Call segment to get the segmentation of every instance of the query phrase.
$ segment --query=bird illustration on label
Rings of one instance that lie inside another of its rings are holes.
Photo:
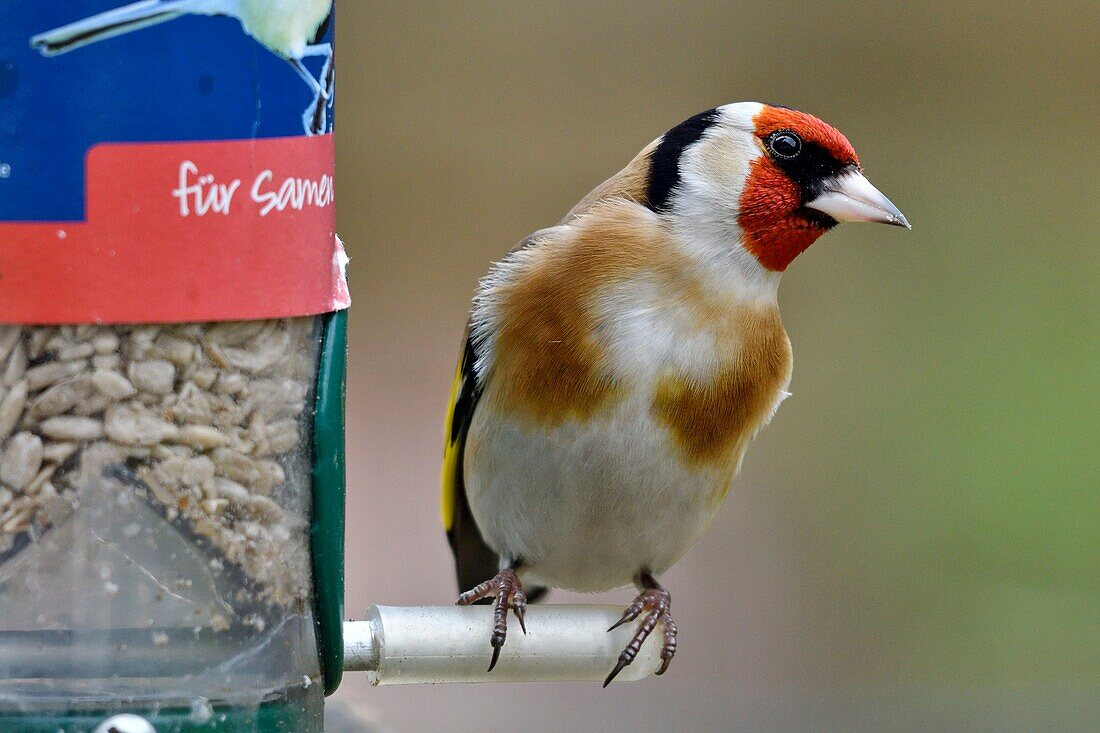
[[[306,135],[314,135],[331,131],[327,112],[334,95],[334,58],[332,44],[321,42],[331,22],[333,0],[143,0],[94,15],[34,36],[29,43],[47,57],[59,55],[93,43],[188,15],[227,16],[236,18],[245,32],[274,54],[288,63],[309,87],[314,97],[301,116]],[[324,57],[324,62],[319,77],[314,77],[301,61],[308,57]]]

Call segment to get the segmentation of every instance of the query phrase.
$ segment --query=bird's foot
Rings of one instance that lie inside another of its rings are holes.
[[[497,662],[507,634],[507,621],[509,608],[513,611],[524,634],[526,634],[525,619],[527,600],[515,571],[510,568],[501,570],[493,579],[484,582],[472,589],[461,594],[455,605],[465,606],[487,598],[495,598],[494,607],[494,626],[490,641],[493,651],[488,671],[492,671]]]
[[[328,106],[332,103],[334,91],[334,56],[329,48],[319,79],[308,78],[313,82],[312,86],[315,95],[312,103],[307,107],[302,116],[303,125],[307,135],[314,135],[326,133],[329,129],[328,118]]]
[[[302,115],[302,119],[303,127],[307,135],[310,136],[326,133],[328,127],[327,118],[327,106],[324,100],[318,96],[310,106],[306,108]]]
[[[660,656],[663,662],[655,674],[660,675],[666,671],[676,651],[677,641],[677,629],[670,612],[671,606],[671,597],[668,591],[646,576],[646,587],[625,610],[620,620],[610,627],[609,631],[644,615],[633,637],[621,654],[614,668],[603,683],[604,688],[627,666],[632,663],[640,651],[643,644],[659,623],[663,625],[663,642]]]

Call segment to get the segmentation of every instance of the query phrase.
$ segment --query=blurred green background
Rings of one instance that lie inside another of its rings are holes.
[[[907,214],[914,231],[850,224],[828,235],[792,264],[781,289],[781,307],[795,350],[794,393],[748,454],[741,477],[706,537],[664,578],[675,599],[682,648],[668,676],[632,685],[513,685],[370,689],[362,678],[348,677],[337,698],[367,711],[388,731],[1100,730],[1100,318],[1097,172],[1100,5],[987,3],[428,3],[339,1],[338,225],[352,258],[352,370],[350,375],[348,613],[359,617],[368,604],[449,604],[457,591],[437,511],[443,415],[471,294],[479,276],[525,234],[555,222],[577,200],[670,126],[700,110],[735,100],[774,101],[816,114],[847,133],[873,181]],[[621,589],[598,599],[624,604],[632,594]],[[592,599],[556,592],[552,600]]]

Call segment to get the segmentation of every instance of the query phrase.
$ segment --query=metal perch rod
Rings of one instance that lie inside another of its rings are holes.
[[[449,606],[403,607],[371,606],[365,620],[344,623],[345,671],[365,671],[373,685],[461,682],[603,681],[630,640],[635,624],[626,624],[608,633],[607,629],[619,619],[623,609],[609,605],[538,605],[529,607],[526,616],[527,635],[523,634],[514,617],[510,618],[508,637],[495,670],[486,672],[491,655],[489,637],[492,626],[492,609],[488,606],[465,607]],[[621,672],[615,681],[635,681],[651,675],[659,666],[661,630],[659,626],[644,644],[635,661]]]

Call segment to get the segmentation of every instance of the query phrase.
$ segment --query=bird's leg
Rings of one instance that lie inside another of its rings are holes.
[[[497,662],[507,634],[507,616],[509,608],[514,612],[524,634],[526,634],[525,621],[526,599],[513,564],[501,570],[493,579],[484,582],[472,589],[461,594],[455,605],[465,606],[490,597],[495,598],[494,607],[494,626],[490,641],[493,651],[488,671],[492,671]]]
[[[322,81],[324,89],[324,97],[327,101],[332,99],[334,88],[334,77],[335,73],[334,64],[334,54],[330,45],[327,56],[321,72],[320,79]]]
[[[313,132],[317,133],[324,132],[327,127],[327,107],[332,102],[334,87],[334,55],[330,46],[328,49],[328,54],[322,68],[319,80],[322,85],[322,92],[316,97],[312,106],[312,119],[311,124]]]
[[[331,94],[333,71],[333,59],[334,55],[332,45],[328,43],[307,45],[300,58],[316,56],[322,56],[326,58],[320,75],[316,81],[321,88],[321,96],[327,100],[331,98]]]
[[[305,67],[300,58],[287,60],[314,92],[313,100],[303,113],[302,119],[305,132],[309,135],[320,134],[327,129],[327,107],[332,98],[334,82],[334,56],[331,44],[314,44],[306,47],[301,57],[324,55],[325,59],[319,78],[314,78]]]
[[[636,581],[642,591],[625,610],[620,620],[610,627],[609,631],[636,619],[644,613],[642,620],[631,640],[620,655],[615,667],[603,683],[604,688],[627,666],[633,662],[645,641],[659,623],[663,624],[663,642],[661,652],[662,663],[656,674],[661,675],[666,671],[676,651],[676,640],[677,630],[670,613],[671,605],[671,595],[647,572],[641,572]]]
[[[321,56],[331,54],[331,44],[325,43],[316,43],[307,45],[306,45],[300,57]]]
[[[303,64],[300,59],[294,58],[288,58],[287,61],[298,74],[310,87],[315,95],[321,95],[323,90],[318,80],[313,77]]]

